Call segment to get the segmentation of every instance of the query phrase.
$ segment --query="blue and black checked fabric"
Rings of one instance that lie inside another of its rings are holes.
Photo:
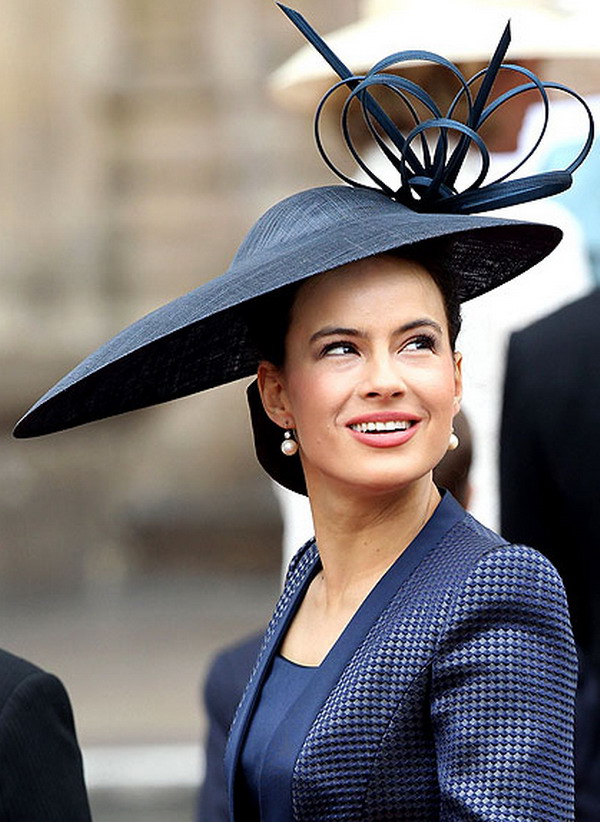
[[[384,822],[573,822],[572,742],[576,660],[562,583],[552,565],[532,548],[506,544],[467,514],[429,551],[388,602],[351,658],[312,722],[295,763],[291,782],[293,818],[301,822]],[[309,542],[294,563],[268,633],[273,632],[287,603],[298,594],[317,548]]]

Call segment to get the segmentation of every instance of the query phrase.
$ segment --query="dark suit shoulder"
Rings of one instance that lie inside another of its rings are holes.
[[[30,662],[7,651],[0,649],[0,710],[17,687],[25,680],[31,676],[45,673],[42,669]]]
[[[23,820],[31,822],[89,822],[91,816],[84,782],[81,755],[77,741],[72,711],[69,697],[62,683],[57,677],[26,661],[6,652],[0,652],[0,819],[4,822]]]
[[[204,699],[209,715],[221,717],[225,728],[228,728],[234,712],[256,661],[262,640],[262,634],[254,634],[233,645],[229,646],[216,655],[209,669],[204,686]]]
[[[516,332],[512,336],[513,340],[531,347],[537,343],[552,344],[555,339],[556,345],[561,347],[569,344],[569,340],[561,339],[558,335],[565,332],[575,335],[575,341],[579,333],[588,339],[591,337],[600,340],[600,287],[582,297],[568,304],[538,320],[525,328]]]
[[[210,671],[215,671],[220,675],[232,674],[230,673],[238,668],[240,663],[246,668],[251,668],[255,661],[259,651],[262,639],[262,633],[256,633],[246,637],[239,641],[226,647],[217,653],[213,660]]]
[[[600,288],[581,299],[566,306],[526,328],[514,333],[510,339],[505,374],[502,447],[505,451],[511,437],[520,436],[513,426],[527,424],[535,420],[535,428],[546,432],[561,430],[570,419],[569,438],[585,439],[576,429],[596,430],[595,416],[600,389]],[[564,441],[558,446],[560,451],[566,451],[569,446]],[[574,411],[578,414],[577,422],[572,419]],[[525,439],[525,448],[530,446]],[[525,436],[525,428],[520,433]]]

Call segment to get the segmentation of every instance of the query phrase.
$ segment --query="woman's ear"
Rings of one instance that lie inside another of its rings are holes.
[[[258,366],[257,377],[258,386],[264,410],[271,420],[282,428],[294,428],[294,421],[289,402],[281,369],[266,361],[261,361]]]
[[[462,370],[462,354],[459,352],[454,352],[454,379],[455,383],[454,398],[454,415],[459,412],[461,405],[463,387]]]

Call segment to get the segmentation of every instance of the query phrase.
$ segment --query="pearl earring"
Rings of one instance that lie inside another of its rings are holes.
[[[282,442],[280,447],[282,452],[285,456],[292,456],[296,454],[299,448],[298,442],[295,439],[292,430],[286,430],[284,434],[284,438]]]
[[[448,447],[448,451],[452,451],[457,449],[460,443],[459,439],[456,433],[452,430],[449,437]]]

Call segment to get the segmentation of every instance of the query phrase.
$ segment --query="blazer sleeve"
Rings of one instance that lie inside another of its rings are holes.
[[[562,582],[552,565],[534,550],[515,545],[495,549],[484,556],[457,595],[451,617],[442,636],[432,671],[432,718],[437,754],[441,807],[440,822],[573,822],[573,722],[577,664]]]
[[[4,704],[0,716],[0,819],[4,822],[90,822],[91,816],[84,780],[81,753],[77,742],[72,711],[68,696],[61,682],[53,675],[41,671],[30,674],[17,685]]]

